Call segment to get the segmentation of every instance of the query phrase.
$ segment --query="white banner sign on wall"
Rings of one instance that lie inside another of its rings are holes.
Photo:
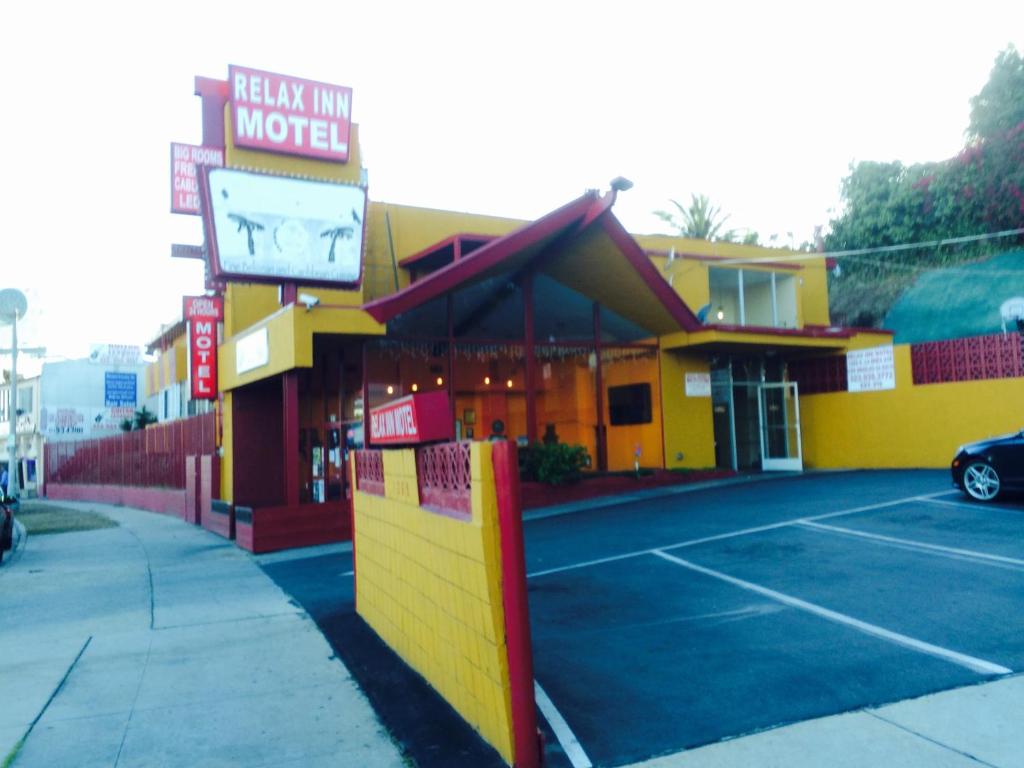
[[[848,392],[855,392],[878,391],[896,389],[893,348],[891,344],[860,350],[854,350],[847,353],[847,366]]]
[[[235,347],[236,357],[236,373],[240,374],[265,365],[269,362],[269,337],[267,328],[264,327],[237,339]]]
[[[135,410],[133,406],[97,407],[67,406],[53,406],[40,408],[40,432],[49,437],[67,438],[72,437],[101,437],[119,432],[121,423],[125,419],[133,419]]]
[[[685,395],[688,397],[711,397],[711,377],[710,373],[698,372],[687,372],[685,375]]]

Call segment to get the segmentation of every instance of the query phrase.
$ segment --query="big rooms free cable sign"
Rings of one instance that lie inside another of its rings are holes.
[[[351,88],[286,76],[232,65],[229,69],[229,87],[234,141],[237,146],[334,161],[343,163],[348,161],[351,120]]]

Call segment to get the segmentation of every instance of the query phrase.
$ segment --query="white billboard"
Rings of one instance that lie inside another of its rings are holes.
[[[224,168],[209,168],[204,171],[204,221],[208,231],[213,269],[217,276],[325,283],[357,283],[360,278],[367,190],[357,186],[273,176]]]

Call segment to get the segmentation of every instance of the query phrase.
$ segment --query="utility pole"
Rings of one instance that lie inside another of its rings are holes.
[[[17,392],[18,388],[17,361],[19,350],[17,335],[17,321],[27,313],[27,300],[23,293],[15,289],[0,290],[0,324],[10,322],[12,327],[12,345],[10,350],[0,349],[0,353],[11,355],[9,410],[9,432],[7,440],[8,456],[8,495],[16,498],[21,495],[17,457]],[[19,351],[36,354],[46,353],[44,348],[26,348]]]

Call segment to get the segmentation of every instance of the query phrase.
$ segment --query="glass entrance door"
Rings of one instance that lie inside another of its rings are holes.
[[[802,454],[799,411],[798,388],[796,382],[762,383],[758,389],[759,426],[762,470],[767,471],[779,470],[802,471]]]

